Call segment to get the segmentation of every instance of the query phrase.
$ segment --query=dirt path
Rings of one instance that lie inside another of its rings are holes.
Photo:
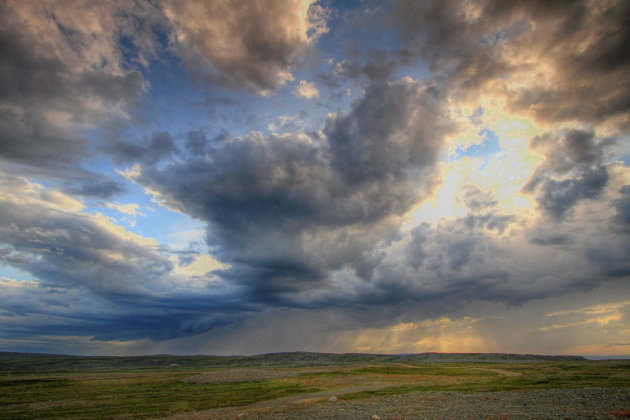
[[[269,400],[261,401],[250,405],[233,407],[228,407],[174,415],[166,418],[173,420],[183,420],[221,418],[227,415],[237,412],[246,412],[252,410],[264,409],[311,403],[315,402],[326,401],[332,396],[338,397],[342,395],[365,391],[379,390],[396,386],[403,386],[407,384],[403,383],[382,383],[377,385],[364,386],[341,388],[318,392],[310,393],[306,393]]]
[[[509,371],[501,369],[482,368],[478,367],[473,367],[475,368],[469,368],[472,369],[481,370],[493,372],[504,376],[511,377],[522,376],[522,373],[518,372]]]
[[[588,419],[616,419],[628,417],[630,410],[630,389],[584,388],[586,389],[546,389],[497,392],[480,392],[471,394],[456,392],[417,392],[375,397],[357,400],[342,400],[332,403],[326,401],[270,407],[255,405],[212,410],[170,417],[172,419],[258,420],[265,419],[283,420],[326,419],[351,420],[380,418],[405,420],[416,419],[449,420],[462,418],[471,419],[500,419],[507,418],[516,420],[581,418]]]
[[[172,420],[187,420],[214,419],[218,418],[225,419],[229,418],[233,419],[244,418],[267,418],[265,413],[269,414],[271,409],[274,413],[277,409],[282,411],[287,410],[297,409],[301,410],[314,403],[326,403],[331,396],[337,397],[348,394],[365,391],[371,391],[407,385],[411,385],[413,383],[399,382],[380,382],[382,383],[368,385],[345,387],[310,393],[304,393],[270,400],[266,400],[243,406],[235,406],[206,410],[190,413],[184,413],[171,416],[166,418]],[[522,373],[499,369],[478,367],[470,368],[471,369],[491,372],[508,377],[522,376]],[[415,365],[399,364],[405,367],[409,367],[418,368]],[[343,404],[339,401],[332,406]]]

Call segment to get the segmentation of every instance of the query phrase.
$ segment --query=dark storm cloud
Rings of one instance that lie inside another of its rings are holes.
[[[607,171],[604,167],[598,167],[593,169],[591,168],[585,170],[578,176],[558,181],[553,179],[548,179],[541,181],[540,178],[536,179],[532,185],[542,183],[533,188],[538,188],[538,193],[537,202],[543,209],[555,218],[560,219],[566,215],[579,200],[596,198],[605,186],[609,178]]]
[[[474,248],[475,243],[470,239],[465,240],[461,240],[453,243],[448,246],[446,250],[447,252],[449,264],[449,269],[456,271],[461,271],[462,267],[470,261],[471,255]]]
[[[590,263],[598,256],[575,259],[572,271],[559,266],[545,249],[559,244],[568,259],[587,253],[582,242],[567,241],[568,234],[560,231],[553,237],[520,238],[513,233],[502,236],[519,219],[496,209],[497,202],[490,193],[470,184],[463,187],[457,196],[472,214],[431,227],[424,225],[404,235],[389,220],[406,212],[435,186],[431,173],[442,145],[440,135],[447,131],[447,123],[439,113],[441,102],[436,90],[406,81],[393,84],[374,84],[349,112],[329,117],[321,138],[301,136],[267,137],[254,133],[240,139],[226,139],[210,145],[198,132],[189,134],[189,149],[203,151],[195,160],[177,162],[163,168],[144,166],[136,181],[157,192],[164,203],[208,223],[207,238],[221,260],[232,265],[219,276],[233,284],[242,285],[240,300],[258,305],[260,310],[270,307],[337,308],[348,313],[364,313],[366,307],[378,304],[385,312],[381,313],[387,320],[417,311],[435,316],[470,301],[483,300],[515,303],[592,287],[599,281],[597,266]],[[551,212],[562,205],[562,215],[578,200],[598,194],[604,186],[586,183],[589,172],[603,169],[603,149],[607,142],[582,129],[557,135],[549,134],[532,140],[532,146],[545,151],[547,158],[536,173],[537,185],[530,188],[547,200],[542,187],[553,184],[558,176],[570,178],[576,187],[561,189],[565,193],[544,208]],[[378,320],[362,315],[355,318],[360,325]]]
[[[537,201],[541,208],[556,219],[562,219],[573,207],[580,200],[597,198],[609,180],[609,175],[603,159],[603,148],[610,142],[595,138],[594,132],[582,130],[570,130],[559,137],[555,134],[548,133],[532,138],[530,142],[530,148],[544,151],[546,158],[536,169],[528,182],[523,188],[524,193],[537,193]]]
[[[630,185],[624,185],[619,191],[620,198],[613,201],[613,204],[615,208],[616,214],[614,219],[614,223],[627,233],[630,233]]]
[[[559,122],[575,119],[594,124],[610,121],[620,127],[628,127],[630,108],[630,90],[626,81],[630,68],[630,30],[627,24],[630,14],[630,3],[622,1],[605,1],[594,3],[579,0],[555,2],[535,1],[509,1],[491,0],[475,2],[464,2],[459,0],[422,2],[403,0],[398,2],[392,15],[392,23],[399,29],[407,54],[425,59],[434,74],[447,80],[460,96],[482,92],[490,92],[504,96],[511,110],[529,112],[543,122]],[[531,68],[546,66],[546,71],[534,75]]]
[[[139,162],[150,164],[154,164],[163,159],[167,158],[178,150],[170,133],[163,131],[152,132],[150,138],[132,142],[118,139],[112,139],[104,146],[104,150],[111,154],[117,162],[125,164]]]
[[[353,304],[358,305],[369,297],[385,307],[398,308],[399,316],[406,316],[413,320],[414,316],[440,317],[469,302],[492,301],[513,304],[521,304],[527,301],[562,294],[576,290],[588,290],[610,277],[602,274],[599,267],[592,264],[590,258],[583,258],[589,249],[583,241],[567,242],[550,253],[547,245],[529,244],[517,233],[501,236],[497,232],[482,225],[469,224],[465,217],[442,221],[434,226],[423,224],[397,239],[385,251],[386,255],[374,271],[373,279]],[[571,267],[557,263],[559,257],[571,261]],[[331,292],[331,296],[326,295],[324,299],[336,299]],[[618,255],[624,254],[619,248]],[[346,302],[348,308],[354,306]],[[561,231],[558,236],[567,234]]]
[[[440,115],[440,92],[430,86],[422,96],[404,83],[391,86],[379,84],[372,87],[361,101],[355,103],[352,111],[343,117],[328,120],[324,131],[329,138],[332,168],[351,184],[360,184],[368,182],[404,182],[406,177],[413,168],[432,165],[436,161],[436,156],[443,144],[440,137],[441,132],[445,127],[439,125]],[[438,123],[430,123],[434,118]]]
[[[622,278],[628,275],[627,251],[629,245],[626,231],[619,230],[626,197],[622,188],[617,198],[605,196],[616,209],[617,216],[608,229],[603,230],[596,220],[576,221],[580,234],[576,234],[575,226],[559,224],[552,219],[540,218],[526,230],[522,230],[522,221],[517,216],[501,213],[491,205],[482,212],[454,219],[444,219],[435,225],[423,224],[398,237],[380,250],[386,255],[380,255],[370,283],[364,286],[358,295],[345,294],[345,307],[351,312],[363,302],[370,301],[391,309],[386,318],[429,316],[436,317],[447,314],[468,302],[491,301],[513,304],[521,304],[532,299],[546,298],[571,292],[588,290],[614,278]],[[320,299],[334,301],[338,295],[331,292]],[[356,321],[361,325],[369,325],[374,319],[364,322]],[[343,307],[344,297],[339,297],[339,306]],[[466,186],[463,193],[472,189]]]
[[[607,227],[609,231],[607,236],[599,235],[592,238],[590,245],[586,251],[586,257],[598,265],[603,272],[612,277],[624,278],[630,275],[630,260],[628,257],[628,249],[630,249],[630,186],[626,185],[617,191],[617,196],[610,201],[610,208],[614,208],[615,212],[614,216],[610,219]]]
[[[3,311],[0,316],[4,339],[10,338],[21,339],[25,337],[78,336],[91,337],[92,340],[134,340],[143,339],[162,340],[199,333],[237,322],[252,310],[225,295],[220,296],[201,293],[195,295],[177,294],[147,297],[133,296],[122,294],[113,299],[108,299],[79,288],[56,287],[49,284],[10,282],[0,281],[0,287],[3,293]]]
[[[433,227],[423,225],[413,230],[410,237],[411,241],[405,246],[416,250],[416,256],[422,247],[425,256],[421,264],[415,264],[415,275],[405,275],[411,290],[422,293],[414,283],[418,280],[420,283],[438,281],[426,289],[438,288],[443,293],[455,284],[471,276],[470,269],[481,278],[496,276],[501,270],[498,265],[489,263],[490,260],[501,255],[502,251],[487,245],[494,240],[492,235],[488,235],[483,226],[468,223],[465,219],[457,219],[449,224]],[[383,281],[394,283],[398,281],[392,274],[383,276]],[[400,265],[403,270],[407,270],[404,265]]]
[[[194,156],[201,156],[207,152],[209,143],[207,138],[205,134],[201,131],[190,131],[187,135],[186,145],[186,149]]]
[[[587,250],[586,255],[589,259],[596,263],[600,268],[602,272],[611,277],[615,277],[624,278],[630,275],[630,262],[627,250],[630,245],[630,240],[626,237],[622,238],[616,238],[598,243]]]
[[[367,90],[364,97],[353,104],[350,112],[329,116],[321,140],[303,135],[276,137],[253,133],[244,138],[228,139],[212,146],[206,154],[191,160],[173,163],[166,168],[146,167],[136,181],[158,192],[163,203],[209,223],[207,238],[222,260],[234,266],[222,275],[251,288],[252,295],[270,302],[285,295],[320,285],[329,271],[347,266],[368,277],[375,266],[369,254],[375,243],[395,233],[397,228],[391,222],[391,217],[400,216],[432,191],[437,181],[434,167],[443,144],[441,139],[448,129],[448,121],[441,113],[441,99],[437,89],[406,80],[397,83],[373,85]],[[191,147],[196,148],[202,143],[197,134],[191,134]]]
[[[230,267],[218,272],[217,285],[186,294],[186,287],[171,289],[183,280],[176,275],[176,262],[140,238],[122,233],[104,219],[77,212],[78,202],[15,177],[4,177],[4,187],[27,201],[2,201],[3,250],[1,261],[32,274],[42,282],[35,296],[47,288],[73,293],[81,289],[95,303],[64,316],[56,300],[40,300],[26,311],[10,303],[5,309],[22,319],[18,334],[44,334],[42,313],[59,314],[59,320],[47,319],[47,333],[92,335],[101,340],[149,337],[158,340],[220,328],[273,306],[288,307],[341,306],[357,298],[340,295],[327,304],[302,294],[326,292],[331,271],[348,268],[364,281],[373,276],[383,254],[372,247],[384,238],[393,238],[398,227],[390,221],[431,192],[436,184],[434,169],[449,122],[440,115],[441,98],[436,90],[408,80],[397,83],[372,86],[350,111],[330,116],[321,138],[300,135],[267,138],[255,132],[242,139],[221,138],[208,142],[203,132],[189,132],[186,144],[192,159],[158,167],[158,159],[173,152],[173,139],[166,133],[154,133],[145,150],[122,157],[145,161],[139,182],[156,189],[164,202],[209,223],[208,242]],[[180,257],[178,267],[189,267],[197,254]],[[379,298],[380,293],[360,294],[369,301]],[[146,158],[152,149],[165,151],[154,158]]]

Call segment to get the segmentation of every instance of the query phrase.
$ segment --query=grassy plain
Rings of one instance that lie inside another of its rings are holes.
[[[247,357],[165,356],[125,357],[87,357],[0,353],[0,418],[24,419],[41,418],[149,418],[222,407],[241,406],[293,396],[335,394],[341,399],[358,399],[381,395],[428,391],[457,391],[462,392],[495,391],[552,388],[583,388],[587,387],[630,388],[630,360],[612,361],[589,361],[577,358],[558,358],[511,355],[442,355],[434,354],[399,356],[377,355],[338,355],[314,353],[287,353]]]

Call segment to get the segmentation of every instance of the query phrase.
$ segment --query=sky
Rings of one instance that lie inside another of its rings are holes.
[[[103,2],[84,0],[0,1],[0,350],[94,355],[169,354],[255,354],[286,351],[391,353],[448,352],[494,352],[630,356],[630,25],[630,1],[447,0],[337,1],[281,0],[114,0]]]

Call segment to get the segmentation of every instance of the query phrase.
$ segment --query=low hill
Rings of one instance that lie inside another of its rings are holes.
[[[298,352],[274,353],[250,356],[185,356],[161,355],[120,357],[116,356],[81,356],[29,353],[0,352],[0,372],[33,372],[113,370],[159,369],[170,368],[191,368],[266,367],[338,366],[373,363],[383,364],[394,363],[418,364],[423,363],[462,363],[479,362],[484,363],[586,361],[582,356],[559,356],[520,354],[488,353],[428,353],[397,355],[353,353],[338,354],[332,353]]]

